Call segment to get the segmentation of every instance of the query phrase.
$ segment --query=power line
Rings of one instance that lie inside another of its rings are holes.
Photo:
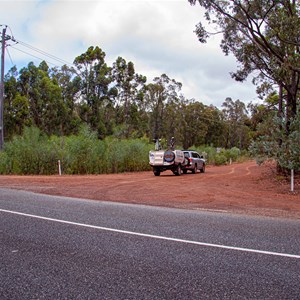
[[[11,46],[12,49],[13,47],[13,49],[28,55],[38,59],[42,61],[46,61],[47,63],[52,65],[57,66],[57,65],[51,62],[47,61],[46,60],[42,58],[29,53],[23,50],[19,49],[14,46]]]
[[[5,30],[6,29],[8,28],[11,34],[11,35],[6,34],[6,38],[22,46],[40,54],[46,57],[59,63],[60,64],[64,64],[68,65],[73,66],[73,63],[71,63],[65,60],[47,52],[29,44],[24,42],[20,40],[15,38],[11,29],[8,25],[6,25],[0,24],[0,27],[5,26]],[[6,46],[10,46],[16,50],[17,50],[40,60],[46,60],[41,58],[41,57],[34,55],[18,48],[12,46],[12,45],[8,45]],[[46,62],[49,63],[53,65],[55,65],[55,64],[48,61]]]
[[[19,44],[27,48],[45,56],[62,64],[73,65],[73,64],[67,61],[49,53],[45,52],[45,51],[33,46],[14,38],[11,39],[18,44]]]
[[[6,49],[7,53],[10,59],[12,65],[14,65],[14,64],[9,51],[7,47]]]
[[[19,44],[20,45],[31,50],[36,52],[46,57],[59,63],[60,64],[66,64],[72,66],[73,64],[67,61],[38,48],[31,45],[15,38],[13,33],[11,29],[8,25],[0,24],[0,27],[5,27],[5,31],[7,29],[9,30],[11,35],[5,34],[6,40],[10,40],[16,43],[15,45]],[[40,60],[43,61],[43,60],[52,65],[57,66],[57,65],[31,53],[29,53],[25,51],[13,46],[14,45],[6,45],[6,47],[9,46],[16,50],[21,52],[27,55],[31,56]],[[9,54],[11,61],[12,61],[11,57]]]

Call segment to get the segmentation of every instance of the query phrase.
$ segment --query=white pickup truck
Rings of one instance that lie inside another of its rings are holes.
[[[159,176],[161,172],[167,170],[171,170],[174,174],[178,176],[182,175],[183,171],[183,166],[186,166],[187,160],[184,155],[183,151],[174,149],[174,138],[171,139],[171,144],[170,148],[166,150],[162,150],[160,146],[159,139],[155,140],[155,151],[151,150],[149,153],[149,164],[152,166],[154,175]]]

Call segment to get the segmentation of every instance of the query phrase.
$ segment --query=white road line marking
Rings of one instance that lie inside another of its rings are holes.
[[[106,231],[124,234],[137,236],[169,241],[182,243],[195,245],[208,247],[239,251],[260,254],[278,256],[283,257],[300,259],[300,255],[291,254],[260,250],[245,248],[216,244],[201,242],[187,240],[167,237],[154,235],[135,232],[104,227],[74,222],[57,219],[40,216],[34,215],[13,211],[8,210],[0,209],[0,212],[3,212],[18,215],[39,219],[60,223],[90,228]]]

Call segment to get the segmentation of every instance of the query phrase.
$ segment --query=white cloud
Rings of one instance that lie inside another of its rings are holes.
[[[147,76],[149,82],[154,78],[164,73],[183,84],[183,93],[188,98],[194,98],[208,104],[220,106],[226,97],[247,101],[255,99],[255,87],[248,83],[242,84],[234,82],[228,72],[236,70],[236,64],[234,58],[224,56],[218,45],[218,37],[206,44],[200,44],[194,32],[195,26],[203,15],[202,11],[199,6],[190,6],[187,0],[147,0],[132,1],[124,0],[74,1],[70,0],[22,1],[0,1],[1,5],[0,18],[3,24],[9,25],[15,37],[20,40],[70,62],[77,56],[86,51],[89,46],[100,46],[107,55],[107,63],[112,64],[119,55],[134,63],[136,72]],[[25,65],[34,58],[22,55],[11,48],[12,59]]]

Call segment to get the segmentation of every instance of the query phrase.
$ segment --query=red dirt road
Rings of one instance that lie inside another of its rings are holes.
[[[213,166],[208,166],[205,173],[187,174],[179,177],[168,171],[164,172],[157,178],[150,172],[100,175],[72,176],[0,176],[0,187],[10,188],[54,195],[59,195],[90,199],[161,206],[191,209],[228,211],[237,213],[300,218],[300,179],[295,180],[295,193],[290,193],[290,186],[288,181],[278,179],[273,166],[269,165],[257,166],[254,161],[217,167]]]

